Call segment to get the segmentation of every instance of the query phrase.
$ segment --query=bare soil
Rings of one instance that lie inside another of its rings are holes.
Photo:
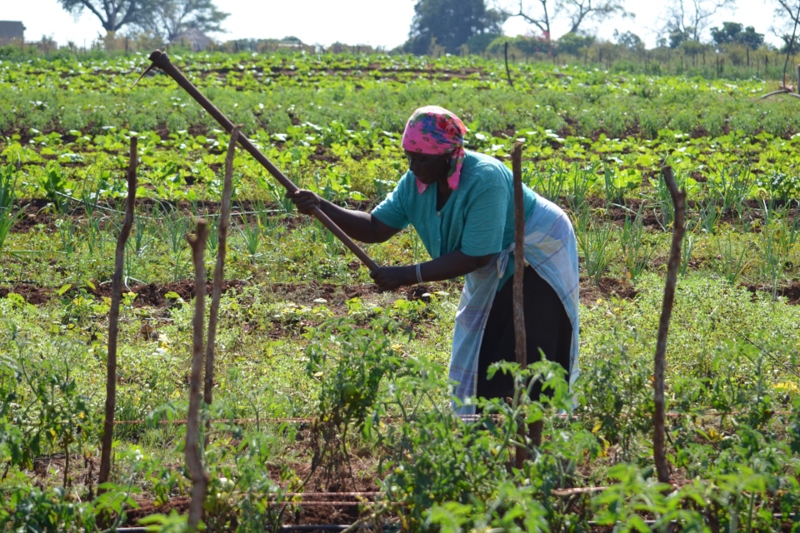
[[[134,307],[142,307],[146,306],[161,307],[168,306],[170,302],[166,295],[171,292],[179,295],[182,299],[189,301],[196,295],[194,281],[184,280],[182,281],[163,284],[137,284],[127,288],[123,287],[123,292],[132,292],[138,295],[134,301]],[[0,297],[5,297],[10,293],[20,294],[28,303],[35,305],[42,305],[59,296],[53,289],[27,283],[21,283],[10,287],[0,287]],[[111,297],[111,284],[105,285],[96,285],[95,289],[84,287],[86,291],[97,297]],[[225,280],[221,289],[224,293],[233,288],[240,288],[247,283],[240,280]],[[73,288],[64,295],[68,297],[77,293],[78,288]],[[211,293],[213,286],[209,281],[206,287],[207,294]]]
[[[595,304],[599,298],[606,299],[613,297],[631,300],[635,298],[639,293],[627,280],[619,280],[615,278],[604,277],[599,280],[598,285],[594,285],[588,278],[581,278],[580,301],[585,305],[590,306]]]
[[[315,300],[323,298],[334,308],[340,310],[346,309],[346,301],[353,298],[361,298],[380,293],[379,289],[373,284],[338,285],[313,281],[309,283],[285,284],[277,283],[270,286],[271,293],[303,305],[313,305]],[[137,294],[133,307],[153,306],[159,308],[169,306],[172,300],[165,297],[167,293],[177,293],[184,301],[190,301],[195,295],[194,283],[191,279],[162,284],[137,284],[123,290]],[[599,298],[607,299],[611,297],[632,300],[640,293],[628,280],[606,277],[602,277],[596,285],[587,278],[581,277],[580,302],[587,306],[594,305]],[[21,283],[0,288],[0,299],[12,292],[23,297],[28,304],[43,305],[60,296],[51,288],[29,283]],[[428,295],[438,290],[460,291],[461,283],[445,284],[426,284],[404,287],[396,291],[397,296],[411,301],[429,299]],[[778,289],[777,295],[785,297],[789,305],[800,305],[800,281],[793,281],[790,285]],[[97,297],[111,297],[111,284],[104,284],[92,289],[85,287],[86,291]],[[246,286],[246,280],[224,280],[223,293]],[[750,292],[772,292],[772,287],[765,284],[745,285]],[[76,295],[79,289],[73,288],[64,295],[68,297]],[[210,294],[213,288],[212,283],[208,281],[205,294]],[[360,268],[355,261],[350,268]]]

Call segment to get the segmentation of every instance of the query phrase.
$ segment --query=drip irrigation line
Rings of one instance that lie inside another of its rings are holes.
[[[275,417],[273,418],[258,418],[210,419],[211,423],[255,424],[260,423],[268,424],[273,423],[304,423],[311,424],[319,421],[319,418],[307,417]],[[114,424],[125,425],[157,424],[164,425],[186,425],[186,419],[161,420],[151,421],[139,419],[137,420],[117,420]],[[666,417],[675,419],[686,416],[736,416],[744,413],[740,411],[723,413],[714,411],[701,413],[691,412],[682,413],[678,412],[667,412]],[[477,422],[483,418],[479,415],[457,415],[463,422]],[[564,420],[574,415],[560,413],[552,416],[552,418]],[[773,415],[784,416],[792,415],[792,411],[774,411]],[[381,417],[385,421],[393,421],[403,418],[399,416]],[[500,419],[500,415],[492,415],[492,419],[496,421]]]
[[[340,532],[352,527],[352,524],[326,524],[312,525],[308,524],[296,525],[286,524],[279,527],[276,531],[283,532],[310,532],[317,531]],[[148,533],[150,530],[145,527],[120,527],[114,529],[119,533]],[[371,530],[371,526],[364,524],[359,527]],[[263,531],[270,531],[270,527],[265,526]]]
[[[759,350],[765,355],[769,357],[774,363],[782,367],[786,371],[796,377],[800,378],[800,373],[797,372],[792,365],[780,360],[778,357],[751,339],[746,335],[740,332],[735,327],[730,327],[731,331]]]
[[[351,528],[354,524],[324,524],[314,525],[308,524],[296,525],[286,524],[279,527],[277,531],[285,533],[292,532],[305,532],[309,533],[314,531],[341,532]],[[642,522],[649,527],[670,525],[671,526],[680,526],[680,521],[676,520],[672,520],[668,522],[663,522],[651,519],[642,519]],[[146,533],[150,530],[144,527],[120,527],[115,529],[118,533]],[[621,524],[621,521],[614,524],[602,523],[591,520],[585,523],[590,527],[608,527],[617,524]],[[791,519],[793,515],[786,516],[782,513],[773,513],[772,519],[782,520]],[[371,530],[373,529],[369,524],[361,524],[360,528]],[[271,529],[265,525],[264,531]]]
[[[348,528],[352,527],[352,524],[333,524],[311,525],[284,525],[279,528],[278,531],[283,532],[297,531],[301,532],[324,531],[334,531],[338,532],[347,530]],[[366,529],[373,529],[366,525],[361,526]]]
[[[319,418],[305,417],[277,417],[263,419],[247,418],[225,419],[208,419],[213,424],[280,424],[284,423],[311,424],[318,422]],[[153,421],[139,419],[137,420],[115,420],[114,425],[142,425],[147,424],[170,425],[183,425],[187,424],[187,419],[165,419]],[[682,413],[674,412],[667,412],[665,417],[675,419],[686,416],[703,417],[726,416],[737,416],[745,413],[739,411],[726,413],[716,412],[697,413],[693,412]],[[476,422],[482,419],[479,415],[458,415],[463,422]],[[795,414],[791,411],[773,411],[772,414],[776,416],[790,416]],[[403,418],[399,416],[382,417],[383,421],[391,422]],[[565,414],[554,414],[553,418],[564,420],[568,419],[571,415]],[[493,420],[498,421],[500,417],[499,415],[492,415]],[[17,424],[21,427],[30,427],[24,424]]]
[[[304,497],[310,495],[317,497],[374,497],[384,495],[384,492],[374,491],[367,491],[361,492],[355,491],[357,492],[294,492],[284,493],[280,496],[287,497]]]
[[[277,499],[271,501],[277,504],[290,506],[321,507],[327,506],[344,507],[354,507],[364,505],[374,505],[378,502],[370,501],[361,502],[357,501],[321,501],[323,500],[315,501],[301,501],[281,500]]]
[[[311,424],[319,421],[319,418],[305,417],[276,417],[274,418],[258,418],[210,419],[210,423],[258,424],[256,423],[306,423]],[[114,422],[119,425],[136,425],[156,423],[162,425],[186,425],[186,419],[161,420],[153,421],[139,419],[137,420],[118,420]],[[457,415],[463,422],[474,422],[481,419],[481,415]],[[391,421],[403,418],[399,416],[391,416],[389,417],[382,417],[382,420]],[[566,418],[568,415],[556,415],[556,417],[562,418]],[[492,416],[493,420],[498,420],[500,416]]]

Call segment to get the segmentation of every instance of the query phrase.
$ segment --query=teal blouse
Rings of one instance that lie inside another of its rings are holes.
[[[401,179],[394,191],[372,211],[372,215],[385,224],[401,230],[411,223],[419,235],[430,256],[434,259],[457,250],[469,256],[481,256],[499,253],[514,241],[513,175],[502,162],[483,154],[467,151],[463,166],[458,188],[454,190],[441,210],[436,210],[437,196],[437,186],[430,185],[422,194],[418,192],[415,175],[409,170]],[[525,219],[529,218],[535,206],[535,194],[523,183]],[[513,255],[497,290],[510,278],[514,271]]]

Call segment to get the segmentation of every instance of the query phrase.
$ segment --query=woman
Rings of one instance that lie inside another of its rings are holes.
[[[491,157],[463,149],[466,128],[458,117],[442,107],[428,106],[416,110],[407,123],[401,142],[409,161],[409,169],[392,193],[370,213],[347,210],[321,199],[315,194],[304,189],[290,196],[300,212],[309,213],[317,205],[352,238],[369,243],[384,242],[412,223],[433,260],[416,265],[380,268],[370,274],[380,288],[390,291],[402,286],[467,276],[456,318],[449,376],[455,384],[456,410],[462,414],[475,413],[472,397],[502,398],[514,395],[512,377],[498,372],[490,381],[487,377],[488,365],[501,360],[515,361],[512,288],[514,228],[513,177],[507,166]],[[524,306],[528,363],[540,360],[540,348],[549,360],[560,363],[567,371],[571,384],[577,376],[578,338],[578,266],[576,241],[570,221],[561,209],[524,186],[525,242]]]

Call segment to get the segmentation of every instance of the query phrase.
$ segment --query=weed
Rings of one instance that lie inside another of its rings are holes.
[[[523,182],[539,194],[549,200],[557,203],[565,190],[566,181],[569,173],[564,167],[553,167],[545,171],[541,171],[532,166],[526,166],[523,170]]]
[[[649,265],[656,251],[656,247],[649,242],[646,232],[641,220],[641,213],[644,204],[643,203],[635,217],[627,216],[624,222],[620,239],[623,257],[627,270],[628,276],[631,280],[635,280]]]
[[[600,278],[607,270],[613,256],[612,241],[611,237],[613,229],[609,224],[593,224],[590,220],[591,216],[589,208],[584,206],[579,215],[576,230],[576,235],[579,249],[582,253],[587,274],[595,284],[599,283]]]
[[[46,199],[53,205],[57,213],[63,213],[68,202],[66,196],[67,178],[59,165],[51,164],[46,168],[45,176],[41,179],[40,184],[44,190]]]
[[[15,222],[22,216],[23,211],[21,208],[14,213],[14,205],[16,198],[16,174],[11,164],[4,168],[0,168],[0,248],[1,250]]]
[[[722,213],[727,213],[734,208],[740,210],[744,201],[747,197],[752,186],[752,180],[747,170],[740,167],[736,167],[730,170],[722,166],[709,182],[709,192],[717,197],[721,203],[720,206]]]
[[[750,257],[748,248],[738,243],[730,233],[722,237],[722,236],[715,239],[717,254],[715,261],[719,272],[728,283],[735,284],[741,277],[750,261]]]
[[[64,253],[69,256],[76,252],[79,240],[77,234],[78,228],[70,219],[64,218],[56,221],[56,225]]]

